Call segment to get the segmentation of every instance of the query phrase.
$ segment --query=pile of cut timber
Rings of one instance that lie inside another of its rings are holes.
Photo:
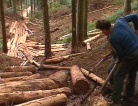
[[[44,45],[40,43],[28,40],[27,41],[27,37],[31,34],[32,34],[32,31],[28,29],[24,22],[18,22],[16,21],[12,23],[10,29],[11,38],[9,39],[7,44],[8,48],[8,52],[7,55],[9,56],[21,58],[21,59],[26,60],[29,58],[33,59],[31,58],[38,56],[42,56],[42,55],[44,56],[45,45]],[[52,48],[51,51],[54,52],[66,50],[66,48],[65,44],[52,44],[51,47]]]
[[[0,106],[7,106],[7,104],[11,105],[24,106],[63,106],[67,103],[68,99],[68,97],[72,94],[71,89],[72,89],[75,93],[80,95],[85,94],[89,91],[90,87],[90,85],[88,81],[85,76],[86,76],[96,81],[100,84],[102,85],[105,81],[84,69],[81,68],[76,65],[67,68],[65,67],[61,67],[49,65],[44,65],[43,69],[44,68],[47,68],[47,70],[54,67],[58,68],[58,71],[46,78],[41,76],[34,65],[29,65],[31,66],[9,66],[4,69],[0,74]],[[68,85],[69,78],[72,86]]]
[[[60,106],[66,103],[69,95],[71,95],[71,90],[70,88],[63,85],[66,81],[67,83],[67,76],[70,74],[67,74],[67,71],[55,73],[55,75],[54,74],[47,78],[42,78],[41,76],[37,71],[35,66],[31,65],[32,66],[9,66],[4,69],[0,74],[1,79],[0,80],[0,106],[14,105],[23,106],[30,106],[31,104],[34,106]],[[55,79],[51,76],[55,76],[57,75],[59,76]],[[23,103],[26,102],[25,104]]]

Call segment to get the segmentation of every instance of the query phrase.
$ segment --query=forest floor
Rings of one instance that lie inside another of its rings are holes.
[[[84,54],[77,56],[71,58],[65,61],[54,65],[63,66],[67,66],[78,65],[78,66],[86,69],[89,70],[97,63],[101,60],[104,55],[108,53],[108,48],[106,47],[107,41],[106,42],[106,37],[104,37],[92,42],[91,41],[92,50],[87,51],[85,47],[80,48],[80,52],[85,52]],[[54,42],[55,42],[60,39],[58,38],[69,33],[69,30],[71,30],[71,23],[72,25],[71,18],[71,14],[70,10],[65,10],[55,13],[50,13],[50,23],[51,41]],[[101,0],[101,1],[99,4],[95,3],[91,3],[89,7],[88,20],[88,22],[92,22],[106,17],[111,15],[120,9],[122,7],[119,7],[113,4],[108,2],[105,0]],[[34,34],[27,39],[32,40],[38,42],[44,43],[44,30],[41,25],[43,24],[41,24],[33,22],[34,23],[37,25],[27,24],[27,25],[29,29],[33,31]],[[12,57],[8,57],[8,56],[2,53],[0,55],[0,63],[1,69],[6,66],[20,65],[22,61],[22,60]],[[97,67],[95,74],[100,77],[104,79],[106,78],[108,74],[107,71],[108,64],[110,63],[110,59],[107,60]],[[68,50],[63,52],[58,52],[54,53],[55,56],[64,55],[70,54],[70,44],[68,44]],[[138,101],[135,103],[126,103],[122,106],[138,106]],[[14,21],[14,19],[10,18],[6,19],[6,23],[12,24],[10,23]],[[46,71],[41,71],[40,73],[48,75],[50,74]],[[135,95],[137,96],[133,99],[137,100],[138,99],[138,95]],[[7,34],[9,29],[7,27]],[[95,85],[93,84],[95,83],[91,82],[92,85]],[[40,62],[41,60],[42,59],[38,60]],[[109,7],[109,8],[106,7],[110,6]],[[106,2],[101,2],[104,1]],[[70,106],[72,105],[67,105]]]

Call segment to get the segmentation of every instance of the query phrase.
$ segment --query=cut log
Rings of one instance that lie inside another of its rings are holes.
[[[90,72],[86,70],[87,69],[81,68],[82,73],[86,76],[90,78],[95,81],[101,85],[105,84],[104,83],[104,80],[101,78],[92,73],[88,73]]]
[[[87,50],[91,50],[91,47],[89,42],[86,44]]]
[[[16,81],[24,81],[28,80],[39,79],[40,78],[40,74],[38,73],[30,76],[24,76],[18,77],[4,78],[2,79],[4,83]]]
[[[18,104],[26,102],[33,100],[42,98],[54,95],[63,93],[67,95],[67,96],[71,95],[71,91],[70,88],[66,87],[62,87],[64,88],[60,88],[49,90],[43,90],[31,91],[27,91],[21,92],[23,91],[18,91],[10,93],[0,93],[0,106],[6,106],[6,103],[12,104],[10,103]]]
[[[77,65],[73,65],[71,68],[71,76],[73,85],[73,89],[76,93],[80,94],[84,94],[87,93],[90,87],[88,82],[84,75],[82,73],[80,69]]]
[[[85,45],[89,42],[93,40],[97,39],[101,37],[101,34],[97,35],[88,39],[87,39],[82,42],[82,45]]]
[[[43,78],[45,79],[38,79],[26,81],[11,82],[10,82],[2,84],[0,84],[0,93],[3,93],[17,91],[27,91],[42,90],[46,90],[55,89],[59,87],[52,79],[48,78]]]
[[[51,65],[42,65],[44,64],[41,65],[35,61],[33,60],[29,60],[31,64],[32,64],[40,68],[40,69],[44,69],[55,70],[70,70],[70,67],[64,67]]]
[[[77,56],[83,54],[87,52],[81,52],[83,53],[78,53],[65,56],[55,58],[47,59],[46,62],[47,64],[52,63],[59,63],[68,59],[71,57]]]
[[[59,66],[47,65],[42,65],[42,68],[52,70],[70,70],[71,67],[63,67]]]
[[[1,78],[5,78],[14,77],[24,76],[28,76],[32,75],[32,72],[1,72],[0,75]]]
[[[35,66],[33,65],[29,65],[31,66],[9,66],[4,69],[4,72],[24,72],[28,71],[29,72],[36,73],[36,71],[37,71]]]
[[[93,36],[103,33],[100,31],[98,32],[96,32],[88,33],[89,36],[93,37]]]
[[[67,86],[67,82],[69,77],[69,72],[65,70],[60,70],[62,71],[57,71],[57,72],[49,76],[49,78],[55,81],[60,87]]]
[[[59,94],[51,96],[44,98],[38,99],[24,103],[16,105],[14,106],[64,106],[66,104],[67,100],[67,96],[64,94]]]

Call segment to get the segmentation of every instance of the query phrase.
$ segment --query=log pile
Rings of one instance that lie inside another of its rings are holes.
[[[71,90],[69,87],[65,87],[68,85],[64,83],[68,83],[67,82],[69,75],[67,70],[57,72],[46,78],[41,77],[41,76],[36,69],[35,66],[12,66],[14,67],[9,66],[8,67],[4,67],[6,68],[1,72],[0,73],[0,106],[7,106],[7,104],[11,105],[13,104],[18,106],[17,103],[20,106],[25,106],[33,104],[33,106],[42,106],[40,104],[45,104],[43,105],[47,106],[47,104],[52,105],[64,106],[62,105],[67,103],[68,96],[72,95],[71,94]],[[21,104],[25,102],[27,103],[23,104]],[[39,100],[39,104],[37,104]]]
[[[71,57],[80,55],[86,53],[86,52],[69,55],[60,57],[56,57],[49,59],[45,60],[45,63],[50,65],[41,64],[40,64],[33,60],[33,57],[42,56],[44,56],[44,51],[45,47],[46,46],[41,43],[36,42],[28,40],[27,39],[28,36],[32,33],[23,22],[17,22],[17,21],[12,23],[10,29],[11,39],[9,39],[8,46],[8,50],[9,48],[7,55],[16,57],[20,58],[24,60],[22,66],[16,66],[12,67],[10,66],[4,69],[0,74],[0,104],[1,106],[5,106],[8,104],[13,104],[16,106],[64,106],[67,102],[68,97],[71,95],[72,91],[76,94],[85,94],[89,91],[90,87],[90,84],[86,77],[88,77],[95,81],[101,85],[104,83],[104,80],[82,68],[81,68],[76,65],[71,66],[71,67],[51,65],[52,64],[54,63],[58,63],[68,59]],[[95,32],[91,31],[88,33],[94,36],[88,39],[83,42],[87,46],[87,50],[91,49],[90,42],[101,37],[100,32]],[[58,70],[58,71],[48,77],[45,78],[41,77],[41,76],[37,70],[37,68],[41,68],[47,70],[45,71],[49,71]],[[66,44],[51,44],[52,52],[62,51],[63,50],[67,50],[66,48]],[[23,66],[25,65],[27,61],[34,65],[31,66]],[[70,79],[71,85],[71,86],[67,84]]]
[[[13,104],[19,106],[31,106],[29,105],[37,106],[46,105],[44,106],[49,106],[53,105],[58,106],[65,106],[63,105],[67,103],[68,98],[73,92],[78,95],[82,94],[86,94],[90,89],[90,85],[88,81],[85,76],[87,76],[92,79],[96,81],[100,84],[102,85],[104,82],[104,80],[103,80],[97,76],[92,74],[92,73],[89,74],[87,70],[84,69],[77,66],[78,65],[73,65],[72,67],[68,68],[57,68],[57,69],[61,71],[58,71],[46,78],[42,77],[41,76],[36,69],[35,66],[15,66],[13,67],[9,66],[4,69],[0,74],[1,79],[0,80],[0,104],[1,106],[5,106],[8,104]],[[68,83],[69,79],[72,84],[71,83],[71,87]],[[20,73],[30,73],[28,74],[18,74]],[[13,74],[6,74],[8,73],[15,73]],[[53,65],[49,65],[49,67],[51,66]],[[54,68],[56,71],[56,67]]]
[[[24,22],[20,22],[14,21],[16,22],[12,22],[12,25],[11,23],[9,34],[10,32],[10,39],[9,37],[7,44],[8,48],[8,52],[7,55],[12,57],[16,57],[21,59],[25,61],[29,60],[28,59],[28,58],[33,59],[33,57],[42,56],[44,56],[45,45],[41,43],[28,40],[27,38],[28,36],[33,34],[31,30],[30,31]],[[54,52],[63,51],[67,50],[65,42],[64,44],[51,44],[51,51]],[[25,64],[24,62],[23,66]]]

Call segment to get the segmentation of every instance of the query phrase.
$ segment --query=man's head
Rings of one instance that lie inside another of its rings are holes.
[[[103,34],[108,35],[110,34],[111,23],[109,21],[105,20],[98,20],[96,23],[96,28],[101,30]]]

